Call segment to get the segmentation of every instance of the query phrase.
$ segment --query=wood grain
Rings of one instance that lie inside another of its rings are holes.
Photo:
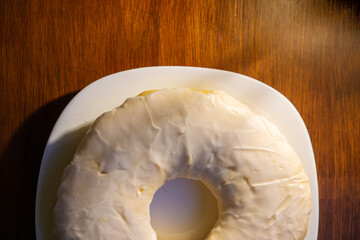
[[[320,210],[319,239],[360,239],[360,143],[360,4],[356,1],[318,0],[238,1],[200,0],[194,1],[157,0],[141,1],[95,1],[83,0],[77,1],[63,0],[41,1],[1,0],[0,5],[0,132],[0,196],[1,234],[3,239],[35,239],[34,222],[34,209],[37,178],[44,147],[55,120],[74,94],[88,84],[105,75],[132,68],[162,65],[174,65],[197,66],[224,69],[247,75],[268,84],[281,92],[295,105],[307,125],[315,153],[319,184]]]

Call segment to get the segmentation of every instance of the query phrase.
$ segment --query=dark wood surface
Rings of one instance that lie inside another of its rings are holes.
[[[0,5],[0,134],[0,197],[1,239],[35,239],[34,212],[37,179],[43,151],[53,125],[63,108],[78,91],[90,83],[106,75],[128,69],[147,66],[170,65],[198,66],[223,69],[247,75],[270,85],[285,95],[296,107],[305,121],[313,144],[319,180],[320,218],[318,239],[360,239],[360,27],[360,6],[358,1],[317,0],[249,1],[225,1],[215,0],[193,1],[136,1],[122,0],[114,1],[62,0],[40,1],[1,0]]]

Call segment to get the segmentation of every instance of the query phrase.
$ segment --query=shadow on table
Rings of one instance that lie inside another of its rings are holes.
[[[41,162],[45,147],[52,128],[60,114],[68,102],[75,96],[76,92],[65,95],[43,106],[33,113],[21,126],[15,133],[6,147],[1,157],[0,174],[1,187],[0,192],[0,198],[2,210],[1,215],[3,222],[1,230],[2,239],[36,239],[35,234],[35,203],[38,177]]]
[[[329,6],[330,5],[335,4],[335,7],[341,10],[342,11],[350,11],[352,15],[353,13],[355,17],[353,20],[356,20],[359,24],[360,20],[358,17],[360,16],[360,2],[357,0],[326,0]],[[315,4],[314,1],[313,3]]]

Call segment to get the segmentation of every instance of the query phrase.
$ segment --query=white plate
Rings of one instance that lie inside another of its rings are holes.
[[[63,169],[71,160],[76,148],[85,134],[90,123],[102,113],[120,105],[129,97],[137,95],[143,91],[153,89],[183,87],[212,90],[223,90],[251,107],[254,112],[264,116],[277,125],[282,134],[286,137],[301,159],[306,173],[309,178],[312,195],[313,208],[310,217],[308,232],[306,239],[317,239],[319,213],[318,190],[316,167],[312,146],[306,127],[300,115],[287,98],[272,88],[254,79],[231,72],[213,69],[190,67],[148,67],[121,72],[107,76],[91,84],[78,93],[67,106],[58,119],[52,131],[45,149],[40,170],[37,189],[35,214],[36,234],[38,240],[55,239],[52,233],[52,209],[55,203],[57,190]]]

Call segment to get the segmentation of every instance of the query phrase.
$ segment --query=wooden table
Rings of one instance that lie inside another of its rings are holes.
[[[247,75],[270,85],[285,95],[296,107],[306,123],[313,145],[318,173],[320,205],[319,239],[360,239],[360,80],[360,7],[359,2],[334,0],[232,1],[209,0],[199,1],[125,1],[77,1],[63,0],[41,1],[2,0],[0,4],[0,91],[0,133],[0,160],[1,231],[2,239],[35,239],[34,220],[34,210],[37,179],[44,147],[53,125],[63,108],[78,91],[90,83],[106,75],[124,70],[146,66],[169,65],[197,66],[223,69]]]

